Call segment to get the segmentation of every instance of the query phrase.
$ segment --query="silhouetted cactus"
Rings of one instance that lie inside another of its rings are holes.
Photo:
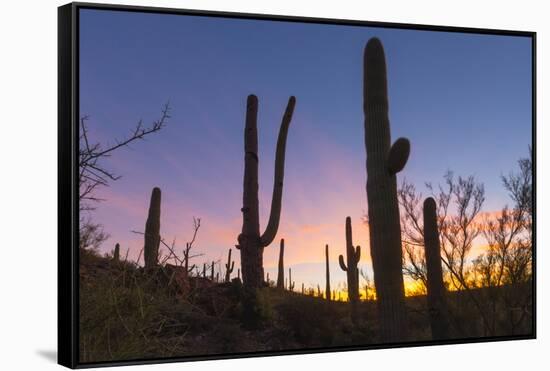
[[[225,263],[226,270],[225,277],[225,282],[230,282],[230,276],[234,269],[234,261],[231,261],[231,255],[232,249],[229,249],[228,257],[228,261],[226,265]]]
[[[284,243],[284,239],[280,239],[280,248],[278,264],[278,270],[277,283],[276,287],[281,290],[284,289],[285,283],[284,285],[285,280],[284,275],[284,249],[285,245]]]
[[[330,277],[329,260],[329,248],[328,244],[326,244],[325,249],[326,270],[326,285],[325,294],[327,301],[330,301],[331,299]]]
[[[304,283],[302,283],[301,286],[301,294],[303,295],[305,291]]]
[[[148,216],[145,227],[144,240],[144,259],[146,268],[151,268],[156,266],[158,262],[158,256],[160,241],[160,225],[161,203],[161,191],[157,186],[152,191],[148,213]]]
[[[120,244],[116,242],[115,247],[113,254],[113,261],[118,262],[120,261]]]
[[[288,284],[289,282],[288,287],[289,291],[293,291],[295,286],[295,282],[292,279],[291,268],[289,268],[289,273]]]
[[[211,271],[210,278],[211,276],[211,281],[214,281],[214,277],[215,263],[216,262],[212,261],[211,266]]]
[[[206,278],[206,263],[203,263],[203,267],[202,274],[203,278]]]
[[[277,142],[276,153],[273,195],[269,220],[264,233],[260,235],[259,216],[258,187],[258,147],[257,124],[258,98],[254,95],[249,95],[247,101],[247,107],[245,131],[245,163],[243,189],[243,206],[241,210],[243,214],[243,222],[242,231],[238,238],[237,248],[241,251],[241,266],[244,286],[251,288],[258,288],[262,286],[264,276],[263,265],[263,251],[275,238],[279,225],[281,209],[284,173],[285,149],[288,130],[295,105],[295,97],[290,97],[282,121]]]
[[[214,281],[219,282],[219,272],[217,272],[216,275],[216,280]]]
[[[320,287],[319,283],[318,285],[317,283],[317,296],[321,296],[322,298],[322,293]]]
[[[360,260],[361,250],[360,246],[353,247],[351,218],[347,216],[345,225],[346,243],[346,261],[345,263],[343,255],[339,255],[339,263],[342,270],[346,272],[348,289],[348,295],[351,306],[351,314],[353,322],[357,320],[357,304],[359,300],[358,264],[359,260]]]
[[[371,254],[372,258],[382,342],[399,342],[407,339],[407,326],[405,306],[405,296],[402,271],[402,254],[400,220],[397,196],[396,174],[404,168],[410,152],[410,143],[406,138],[399,138],[390,148],[390,127],[388,115],[388,101],[385,57],[383,47],[379,39],[371,38],[365,47],[364,64],[364,87],[365,141],[367,156],[367,183],[368,215]]]
[[[449,326],[448,309],[446,299],[446,291],[443,280],[443,275],[441,263],[441,258],[440,245],[436,209],[436,202],[431,196],[424,201],[423,208],[423,219],[425,254],[427,273],[427,297],[432,337],[433,340],[439,340],[449,338]]]

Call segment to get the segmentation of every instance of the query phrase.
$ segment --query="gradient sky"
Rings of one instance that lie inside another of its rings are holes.
[[[270,211],[276,138],[288,96],[295,95],[298,100],[288,136],[281,222],[276,241],[283,236],[286,241],[285,264],[292,267],[297,288],[324,282],[324,244],[330,244],[333,287],[346,279],[337,265],[337,256],[345,251],[344,223],[346,215],[353,219],[354,243],[364,247],[360,267],[371,272],[368,231],[360,220],[366,209],[366,181],[362,97],[362,53],[368,38],[378,36],[384,44],[387,59],[392,141],[401,136],[409,137],[412,146],[410,160],[398,179],[405,177],[422,190],[425,181],[439,182],[448,168],[461,175],[474,174],[486,187],[485,211],[496,211],[508,201],[499,176],[516,168],[516,160],[527,155],[531,137],[531,41],[528,37],[498,36],[369,27],[325,25],[96,10],[80,10],[80,115],[90,115],[90,137],[105,144],[128,134],[140,118],[147,124],[159,117],[163,103],[170,101],[172,117],[164,130],[118,152],[103,165],[123,177],[97,193],[105,200],[91,216],[112,236],[102,248],[109,252],[117,242],[135,258],[143,245],[142,237],[130,232],[144,229],[151,189],[156,185],[162,189],[161,235],[169,241],[175,237],[182,247],[191,236],[193,215],[203,219],[196,250],[206,255],[196,263],[220,259],[223,264],[241,229],[244,118],[247,94],[259,96],[260,218],[263,231]],[[274,279],[278,252],[278,241],[265,249],[265,268]]]

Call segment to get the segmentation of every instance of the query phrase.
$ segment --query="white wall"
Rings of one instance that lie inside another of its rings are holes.
[[[56,46],[57,6],[64,3],[54,0],[4,0],[0,13],[0,170],[1,174],[0,188],[0,369],[46,370],[55,368],[56,330],[56,77],[57,50]],[[548,174],[544,169],[550,161],[550,150],[544,144],[550,141],[546,120],[549,101],[548,97],[550,56],[550,33],[543,0],[508,1],[468,0],[452,1],[424,0],[382,1],[373,2],[362,0],[316,1],[280,0],[258,1],[243,0],[145,1],[120,1],[125,4],[163,6],[167,7],[323,17],[454,26],[530,30],[538,32],[538,204],[538,340],[354,352],[279,357],[150,366],[156,369],[216,370],[220,367],[270,370],[293,369],[300,367],[310,369],[334,369],[344,365],[369,370],[402,368],[434,370],[495,369],[499,370],[538,369],[550,347],[548,321],[545,316],[548,312],[548,290],[549,255],[545,249],[549,241],[548,222],[549,217]]]

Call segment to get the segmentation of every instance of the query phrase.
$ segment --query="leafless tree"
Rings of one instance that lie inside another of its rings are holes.
[[[468,276],[470,272],[467,269],[467,260],[475,239],[482,233],[482,224],[477,220],[485,199],[485,193],[483,184],[476,182],[474,177],[470,176],[466,178],[460,177],[455,181],[452,173],[447,173],[446,178],[447,188],[448,192],[443,195],[439,195],[440,199],[449,200],[443,213],[440,217],[439,225],[442,242],[442,260],[450,274],[449,277],[452,285],[457,289],[468,289],[470,280]],[[449,215],[448,209],[451,198],[455,209],[453,215]]]
[[[175,237],[171,243],[169,243],[161,236],[160,243],[169,252],[163,257],[159,257],[159,260],[163,265],[169,261],[172,261],[177,266],[184,267],[185,271],[188,275],[198,268],[195,264],[190,265],[191,259],[205,255],[201,253],[197,254],[192,254],[191,251],[194,246],[198,232],[201,226],[201,219],[199,218],[193,217],[193,232],[192,239],[185,244],[185,248],[183,250],[183,257],[180,257],[177,252],[177,246]],[[133,230],[130,232],[144,236],[144,232]],[[209,270],[210,266],[208,266]]]
[[[97,251],[102,243],[109,238],[109,235],[105,232],[100,224],[94,224],[89,218],[84,220],[86,221],[81,225],[79,236],[79,245],[80,249],[84,249],[97,252]]]
[[[89,130],[87,124],[90,116],[83,116],[80,121],[79,156],[79,206],[81,211],[93,210],[94,208],[91,203],[101,201],[95,194],[98,187],[103,186],[108,186],[109,182],[118,180],[121,177],[108,169],[103,162],[119,149],[128,146],[135,141],[143,139],[150,134],[157,132],[163,128],[170,117],[169,114],[170,108],[168,103],[163,106],[160,118],[152,123],[150,127],[144,127],[141,120],[136,125],[129,136],[119,139],[115,139],[114,144],[107,145],[102,143],[93,141],[90,137]]]

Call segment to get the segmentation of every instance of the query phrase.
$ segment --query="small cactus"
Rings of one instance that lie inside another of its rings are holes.
[[[432,337],[433,340],[441,340],[449,337],[449,326],[448,309],[446,299],[446,291],[443,280],[440,246],[435,200],[431,197],[425,200],[423,205],[425,258],[426,258],[427,278],[427,297]]]
[[[206,263],[203,263],[202,277],[205,278],[206,278]]]
[[[160,241],[160,226],[161,204],[161,192],[160,188],[156,187],[152,190],[147,220],[146,223],[144,237],[144,252],[145,268],[151,268],[157,266]]]
[[[305,291],[304,284],[303,282],[301,285],[301,294],[303,295]]]
[[[225,264],[226,269],[225,278],[225,282],[230,282],[230,276],[234,269],[234,266],[235,262],[233,261],[231,261],[231,255],[232,249],[229,249],[228,256],[228,260],[227,264]]]
[[[118,262],[120,261],[120,244],[118,243],[116,243],[115,248],[113,254],[113,261]]]
[[[329,259],[329,248],[328,244],[326,244],[325,249],[326,270],[326,288],[325,292],[326,300],[329,301],[331,300],[330,294],[331,294],[330,282],[330,278]]]
[[[214,275],[215,263],[216,262],[212,261],[211,266],[211,281],[215,280],[214,279]]]
[[[284,250],[285,246],[284,239],[280,239],[280,248],[278,264],[278,265],[277,288],[282,290],[285,286],[284,269]]]
[[[295,282],[292,279],[291,267],[290,269],[289,267],[289,276],[288,281],[289,279],[289,283],[288,287],[289,291],[293,291],[295,286]]]
[[[357,303],[359,300],[359,283],[358,279],[359,275],[357,266],[360,259],[361,251],[360,246],[353,247],[351,218],[347,217],[345,226],[346,238],[346,254],[347,266],[344,260],[343,255],[339,255],[339,263],[342,270],[346,272],[348,289],[348,295],[351,306],[352,321],[357,321]]]

